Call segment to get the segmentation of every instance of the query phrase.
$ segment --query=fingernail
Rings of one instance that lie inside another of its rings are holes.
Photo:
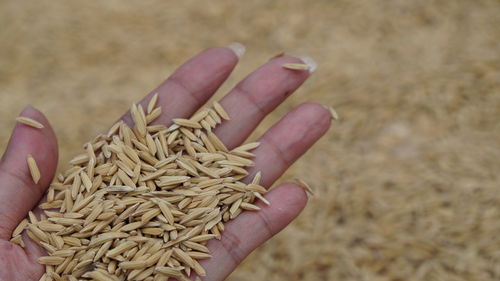
[[[239,59],[240,58],[245,54],[246,50],[245,46],[243,44],[236,42],[234,42],[227,46],[227,47],[233,51],[236,55]]]
[[[312,73],[316,70],[318,65],[317,64],[315,60],[308,56],[302,56],[298,58],[304,61],[302,62],[309,66],[309,72]]]
[[[323,105],[323,107],[329,111],[333,120],[339,120],[339,116],[338,114],[331,106]]]

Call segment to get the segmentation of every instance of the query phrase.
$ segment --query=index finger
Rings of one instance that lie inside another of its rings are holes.
[[[244,47],[240,44],[233,43],[227,47],[219,47],[207,49],[189,60],[181,66],[168,78],[138,103],[146,108],[151,98],[157,93],[158,95],[158,104],[162,109],[162,114],[156,119],[155,123],[168,125],[173,118],[184,118],[191,115],[202,105],[209,99],[228,77],[236,65],[240,56],[244,51]],[[120,119],[129,125],[133,124],[130,112],[128,112]]]

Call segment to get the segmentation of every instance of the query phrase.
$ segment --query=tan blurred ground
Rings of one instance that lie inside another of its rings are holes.
[[[311,200],[304,213],[285,231],[254,253],[229,279],[235,281],[266,280],[500,280],[500,1],[402,1],[369,0],[355,1],[193,1],[61,1],[24,1],[2,0],[0,6],[0,149],[5,147],[15,117],[25,104],[32,104],[45,112],[56,129],[61,147],[61,160],[66,161],[77,152],[82,143],[107,127],[134,101],[153,88],[179,64],[202,49],[237,41],[244,43],[249,49],[226,88],[273,55],[282,51],[297,55],[310,55],[320,63],[320,69],[306,84],[263,123],[260,133],[292,107],[309,100],[335,106],[342,119],[285,177],[302,177],[314,186],[318,196]]]

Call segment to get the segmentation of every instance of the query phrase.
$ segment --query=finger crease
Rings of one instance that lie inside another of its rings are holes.
[[[287,167],[288,166],[290,161],[289,160],[286,155],[285,151],[283,151],[282,147],[277,143],[269,136],[265,136],[263,139],[264,142],[271,146],[272,150],[277,156],[284,166],[285,167]]]
[[[258,212],[256,212],[259,216],[261,219],[263,226],[263,227],[266,232],[265,234],[267,239],[271,238],[274,234],[273,227],[272,229],[272,224],[268,216],[264,212],[260,211]]]
[[[238,85],[235,90],[237,91],[239,95],[245,97],[246,100],[257,110],[261,117],[266,116],[268,112],[268,111],[264,109],[264,107],[259,104],[255,98],[251,93],[240,86]]]
[[[182,82],[182,81],[175,77],[172,77],[167,80],[174,85],[182,91],[194,101],[194,103],[197,107],[202,105],[205,102],[201,100],[200,99],[200,98]]]
[[[3,239],[8,240],[10,237],[12,233],[13,229],[12,229],[9,227],[4,226],[5,222],[3,221],[4,220],[0,221],[0,239]],[[2,215],[5,216],[5,215],[6,214]]]
[[[222,245],[225,250],[229,255],[231,259],[234,263],[234,266],[237,266],[244,258],[244,257],[239,250],[240,245],[240,241],[238,237],[231,232],[227,231],[223,233],[223,237],[220,241]]]

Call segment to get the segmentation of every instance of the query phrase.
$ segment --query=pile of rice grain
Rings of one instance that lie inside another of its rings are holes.
[[[162,125],[150,125],[161,113],[161,107],[156,107],[157,95],[151,99],[146,111],[140,106],[132,105],[131,115],[135,125],[132,129],[121,121],[112,126],[107,134],[98,136],[95,140],[85,145],[86,152],[70,160],[72,167],[56,178],[47,191],[47,201],[39,206],[44,210],[39,220],[31,211],[28,219],[23,220],[13,233],[12,242],[24,246],[20,233],[26,228],[28,236],[47,250],[48,255],[37,260],[46,267],[46,271],[40,280],[166,280],[171,277],[186,281],[193,271],[200,277],[206,273],[197,260],[211,258],[205,243],[212,238],[220,239],[224,227],[223,223],[235,218],[244,210],[260,210],[253,202],[257,197],[269,204],[262,196],[267,190],[259,185],[260,172],[249,185],[239,181],[248,174],[244,167],[253,166],[251,150],[257,147],[259,143],[249,143],[229,151],[211,130],[223,121],[230,118],[218,102],[211,109],[203,109],[189,119],[174,119],[174,124],[168,128]]]

